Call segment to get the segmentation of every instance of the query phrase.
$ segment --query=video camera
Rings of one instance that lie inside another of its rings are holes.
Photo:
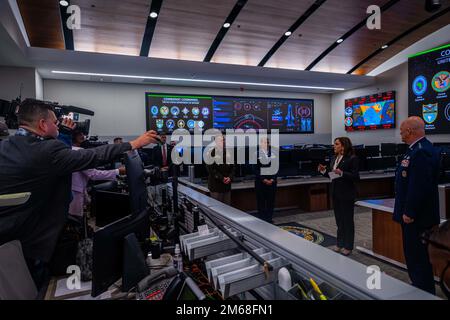
[[[162,169],[156,166],[146,166],[144,170],[145,175],[146,179],[146,184],[149,186],[154,186],[166,183],[168,182],[168,179],[169,173],[167,169]]]
[[[74,117],[75,114],[81,114],[90,116],[94,116],[94,112],[90,110],[82,108],[69,105],[61,105],[57,102],[38,101],[52,106],[56,116],[61,122],[66,116],[67,118],[71,114],[75,123],[77,124],[77,129],[84,133],[82,134],[88,135],[90,126],[90,120],[88,119],[84,121],[78,121],[78,116]],[[0,116],[3,116],[5,118],[5,122],[9,129],[18,129],[18,121],[17,114],[20,105],[22,101],[20,97],[10,102],[5,100],[0,100]]]
[[[80,146],[85,149],[94,148],[104,145],[108,144],[108,142],[106,141],[98,141],[98,137],[96,136],[92,136],[88,139],[82,142]],[[76,129],[79,130],[79,128]],[[83,133],[84,135],[84,132]]]

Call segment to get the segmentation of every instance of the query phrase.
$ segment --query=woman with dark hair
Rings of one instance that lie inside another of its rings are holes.
[[[335,156],[331,159],[329,167],[319,164],[318,171],[323,175],[331,178],[331,192],[337,228],[337,245],[334,251],[339,252],[346,256],[350,254],[353,249],[354,241],[354,204],[356,196],[356,181],[359,180],[358,159],[354,154],[353,146],[349,138],[345,137],[340,137],[335,139],[334,144],[334,150]]]

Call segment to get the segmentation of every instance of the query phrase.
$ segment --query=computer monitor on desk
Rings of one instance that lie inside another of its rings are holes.
[[[135,216],[130,215],[123,218],[98,230],[94,233],[93,244],[92,282],[91,296],[95,297],[104,292],[113,284],[122,277],[123,273],[124,253],[124,240],[127,235],[134,233],[139,240],[143,241],[150,236],[150,222],[148,210],[144,210],[139,214]]]
[[[127,153],[125,159],[125,164],[127,177],[127,181],[129,193],[130,205],[130,213],[134,215],[138,214],[147,208],[148,204],[148,195],[145,180],[144,166],[138,153],[136,150]]]
[[[96,217],[95,222],[97,227],[102,227],[107,225],[117,220],[121,219],[130,214],[130,201],[128,193],[124,193],[115,191],[98,190],[94,187],[92,194],[91,210],[91,214]]]
[[[365,146],[366,152],[367,157],[372,158],[378,157],[380,154],[380,149],[378,145],[372,145],[370,146]]]
[[[397,154],[397,145],[394,143],[381,143],[381,154],[383,157],[396,156]]]

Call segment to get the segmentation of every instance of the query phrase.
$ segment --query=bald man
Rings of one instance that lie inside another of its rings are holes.
[[[393,219],[402,225],[403,247],[408,273],[413,285],[435,295],[435,289],[432,266],[430,262],[427,247],[421,240],[421,235],[426,231],[439,224],[440,220],[439,211],[438,183],[439,169],[439,152],[425,136],[425,123],[420,117],[410,117],[401,124],[400,129],[402,141],[410,146],[408,150],[399,163],[397,168],[395,182],[395,205]]]

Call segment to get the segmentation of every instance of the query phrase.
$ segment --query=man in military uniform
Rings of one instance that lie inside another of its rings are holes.
[[[435,295],[435,289],[432,266],[429,260],[427,247],[420,239],[421,233],[440,223],[439,210],[438,185],[439,167],[439,152],[425,136],[425,125],[422,119],[418,117],[410,117],[401,124],[400,133],[403,142],[409,145],[408,150],[401,160],[397,167],[395,183],[395,206],[393,219],[402,225],[404,255],[409,275],[413,285]]]

